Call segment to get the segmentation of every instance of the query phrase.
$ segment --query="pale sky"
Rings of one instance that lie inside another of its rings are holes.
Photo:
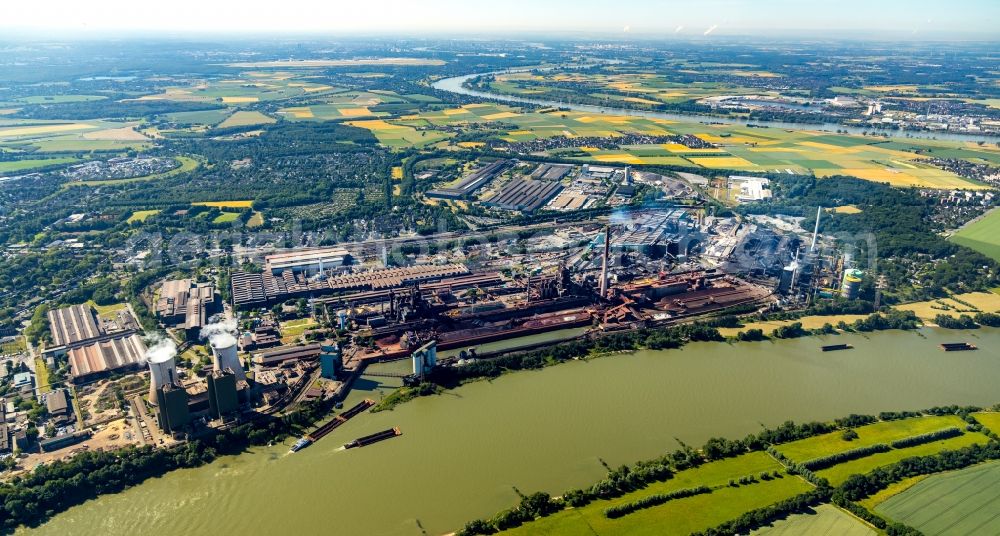
[[[488,2],[477,0],[175,0],[152,2],[140,0],[0,0],[0,29],[16,30],[21,34],[132,32],[255,33],[392,34],[506,32],[594,32],[625,35],[695,36],[714,35],[762,34],[794,31],[836,37],[838,30],[851,30],[865,37],[936,36],[975,39],[1000,39],[1000,0],[497,0]]]

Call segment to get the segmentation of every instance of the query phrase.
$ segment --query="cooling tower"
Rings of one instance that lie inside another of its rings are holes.
[[[230,369],[235,373],[237,380],[246,380],[245,370],[239,360],[235,336],[227,334],[220,334],[211,338],[210,343],[213,354],[213,362],[214,370],[219,371]]]
[[[150,380],[149,402],[153,405],[157,403],[156,393],[159,388],[165,385],[177,383],[178,379],[175,364],[175,359],[173,355],[158,355],[149,358],[149,366],[151,375]]]

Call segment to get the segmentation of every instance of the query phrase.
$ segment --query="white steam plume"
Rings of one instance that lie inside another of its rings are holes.
[[[236,339],[234,335],[237,331],[238,327],[236,320],[227,320],[220,322],[203,326],[200,331],[200,338],[208,341],[212,346],[223,347],[231,346],[236,344]]]
[[[168,337],[158,333],[146,337],[147,350],[143,358],[148,362],[161,362],[169,360],[177,355],[177,347],[174,341]]]

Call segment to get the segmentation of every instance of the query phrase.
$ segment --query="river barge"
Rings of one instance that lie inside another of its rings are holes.
[[[296,452],[308,446],[317,441],[353,417],[376,404],[372,399],[365,399],[349,409],[336,416],[330,421],[321,426],[314,431],[302,437],[291,447],[290,452]]]
[[[834,344],[832,345],[826,345],[821,347],[821,350],[824,352],[844,350],[853,349],[853,346],[849,344]]]
[[[401,435],[399,428],[391,428],[393,429],[384,430],[380,432],[359,438],[344,445],[344,449],[348,449],[366,446]]]
[[[957,351],[964,351],[977,350],[978,348],[974,345],[970,344],[966,342],[962,342],[958,343],[944,343],[940,344],[940,348],[946,352]]]

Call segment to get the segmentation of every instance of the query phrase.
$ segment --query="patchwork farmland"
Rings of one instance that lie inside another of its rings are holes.
[[[1000,509],[1000,462],[993,462],[953,472],[930,476],[884,502],[876,508],[877,512],[890,518],[907,524],[930,536],[1000,535],[1000,525],[997,520]]]

